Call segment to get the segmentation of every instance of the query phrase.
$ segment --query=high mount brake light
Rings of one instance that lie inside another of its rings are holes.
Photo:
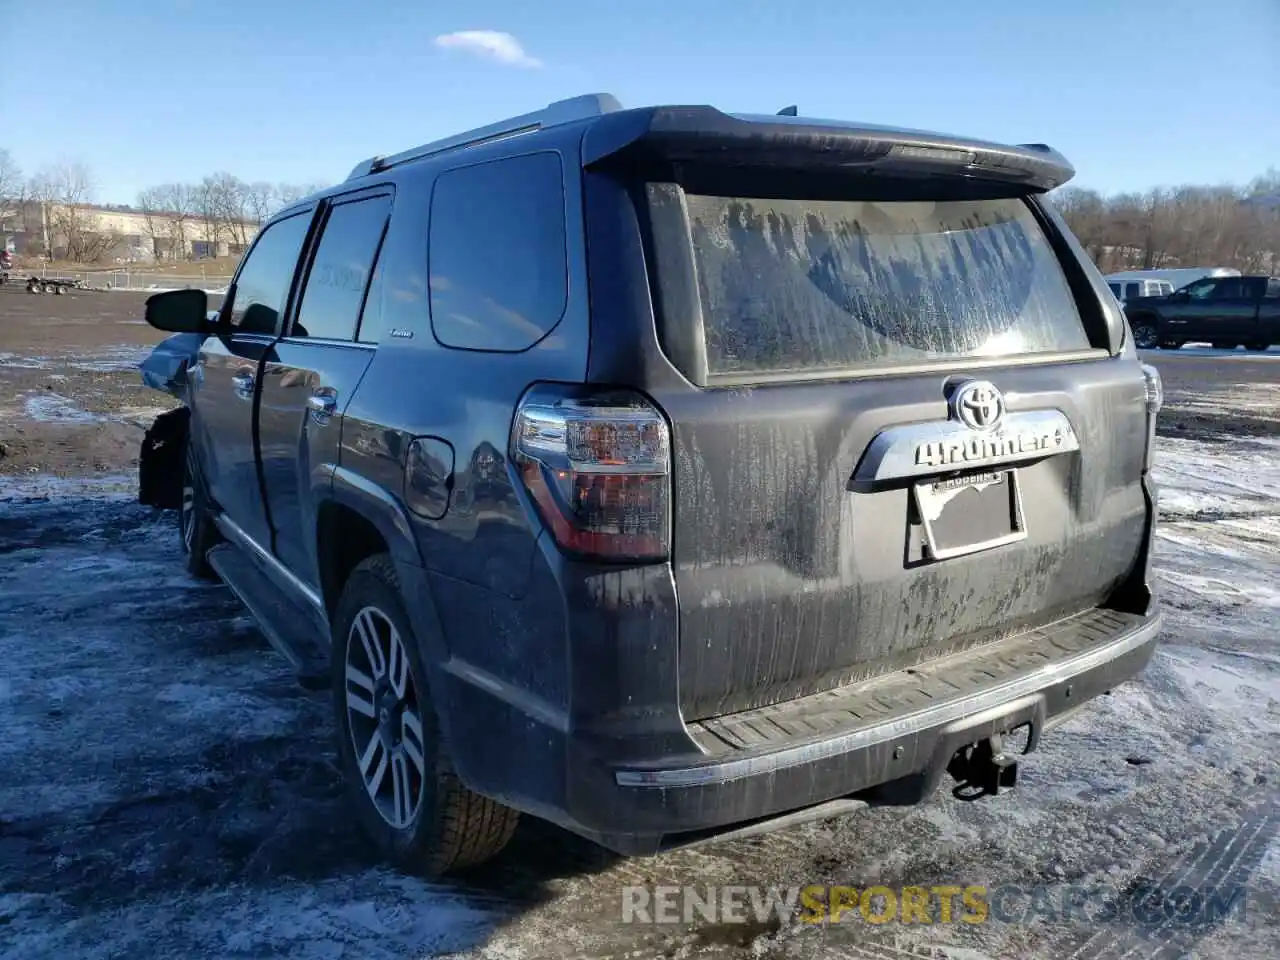
[[[659,560],[667,558],[670,547],[671,465],[669,429],[662,415],[642,398],[627,394],[594,399],[525,399],[518,408],[513,426],[512,455],[529,493],[560,547],[570,553],[613,560]]]

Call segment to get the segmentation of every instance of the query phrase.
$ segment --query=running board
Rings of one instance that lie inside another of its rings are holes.
[[[282,592],[278,591],[251,557],[231,543],[223,543],[211,549],[207,555],[208,563],[248,610],[266,639],[291,665],[298,675],[299,682],[308,689],[320,689],[328,685],[330,673],[327,658],[314,641],[304,633],[311,621],[310,613],[290,601]]]

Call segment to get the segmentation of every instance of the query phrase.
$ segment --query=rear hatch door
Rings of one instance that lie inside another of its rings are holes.
[[[1135,568],[1149,520],[1141,483],[1146,432],[1143,379],[1135,357],[1119,354],[1105,285],[1084,268],[1018,173],[970,177],[962,164],[920,168],[831,163],[830,137],[805,147],[792,136],[784,154],[732,150],[722,144],[627,172],[645,238],[662,355],[681,376],[648,378],[649,392],[671,420],[674,464],[673,566],[680,615],[679,686],[686,720],[718,716],[836,687],[1062,618],[1100,604]]]

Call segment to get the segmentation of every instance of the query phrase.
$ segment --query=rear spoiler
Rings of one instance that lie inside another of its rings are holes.
[[[855,169],[889,175],[957,177],[1005,183],[1033,192],[1047,192],[1072,179],[1075,169],[1061,154],[1044,144],[1009,145],[927,132],[788,116],[727,114],[708,106],[666,106],[619,111],[600,117],[587,128],[582,142],[583,166],[588,167],[626,156],[647,156],[675,161],[728,163],[734,165],[764,165],[813,170]]]

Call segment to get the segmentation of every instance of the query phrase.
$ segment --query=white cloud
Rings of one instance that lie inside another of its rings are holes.
[[[436,47],[457,49],[513,66],[532,68],[542,67],[541,61],[527,54],[518,40],[511,34],[499,31],[481,30],[465,30],[437,36],[434,41]]]

